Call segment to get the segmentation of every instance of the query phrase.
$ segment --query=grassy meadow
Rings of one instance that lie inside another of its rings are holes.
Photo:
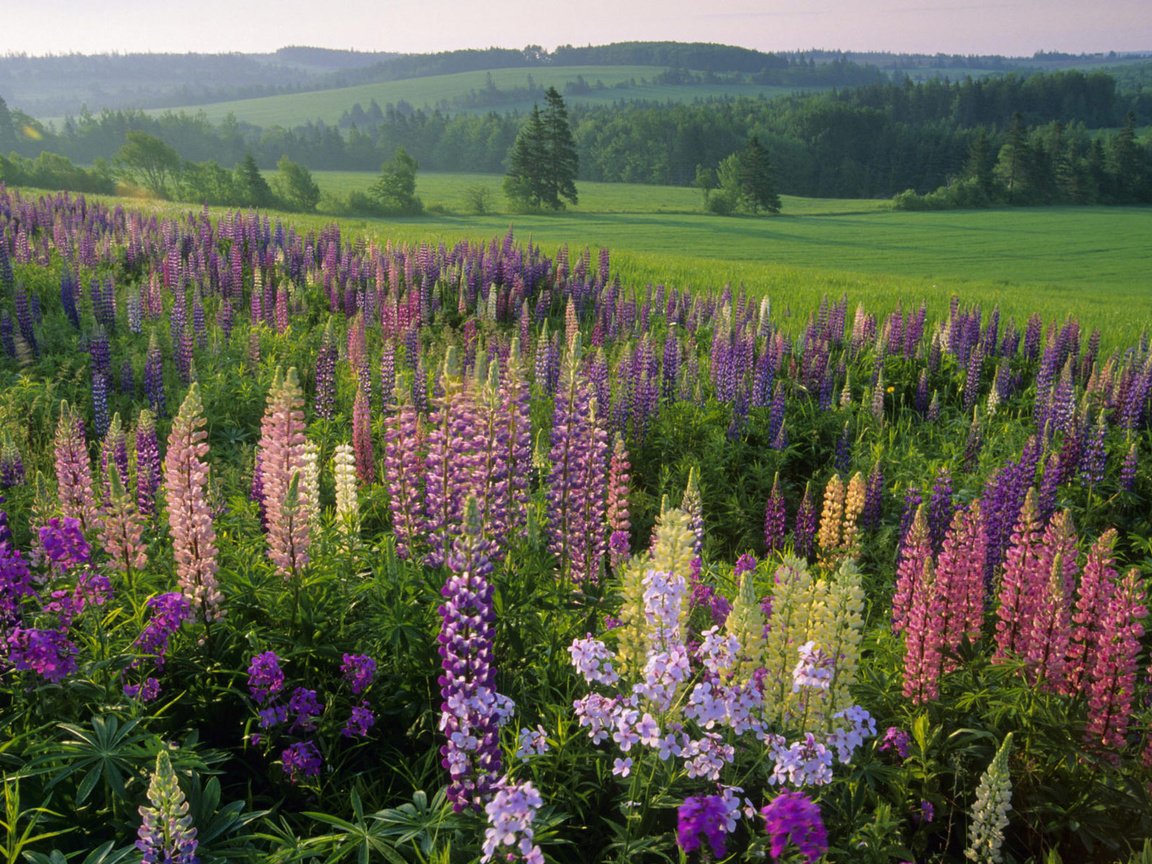
[[[608,247],[623,276],[642,281],[700,288],[729,283],[774,296],[783,307],[810,308],[820,296],[847,293],[850,299],[883,309],[926,301],[937,311],[956,293],[966,301],[999,306],[1006,313],[1023,319],[1037,309],[1051,316],[1075,315],[1110,338],[1133,340],[1152,322],[1152,246],[1152,210],[1136,208],[1053,208],[931,212],[894,211],[887,201],[785,198],[781,215],[772,218],[718,217],[703,213],[700,192],[690,188],[580,182],[580,204],[556,215],[508,213],[498,176],[420,173],[417,191],[430,213],[415,220],[343,220],[382,239],[448,241],[487,238],[512,229],[551,250],[566,242],[571,248]],[[316,179],[325,193],[339,196],[369,186],[374,175],[349,172],[316,172]],[[467,190],[485,188],[494,212],[480,216],[467,213]]]
[[[333,124],[358,101],[366,109],[373,98],[381,107],[404,100],[415,108],[434,108],[439,103],[485,90],[490,76],[497,89],[508,91],[529,86],[529,78],[536,87],[553,86],[563,92],[567,84],[581,78],[593,90],[580,94],[570,94],[565,97],[569,104],[605,104],[621,99],[657,101],[690,101],[728,94],[770,97],[793,92],[800,88],[759,85],[704,84],[679,86],[653,84],[651,80],[666,69],[652,66],[565,67],[505,69],[460,73],[374,83],[347,87],[149,111],[152,115],[171,112],[202,113],[214,124],[233,114],[238,120],[261,126],[296,126],[313,120]],[[530,109],[532,101],[503,103],[499,110]]]

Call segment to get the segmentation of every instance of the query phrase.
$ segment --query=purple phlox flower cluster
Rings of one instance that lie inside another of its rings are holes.
[[[67,637],[66,633],[52,629],[28,628],[15,627],[6,638],[7,658],[17,671],[31,671],[53,683],[58,683],[76,670],[76,647]]]
[[[345,737],[367,737],[376,720],[375,714],[371,710],[367,702],[363,702],[353,706],[349,717],[341,731],[341,735]]]
[[[376,671],[376,661],[368,655],[356,655],[345,653],[342,658],[342,663],[340,670],[344,678],[350,685],[353,695],[359,695],[373,682]]]
[[[544,754],[550,749],[547,739],[547,734],[543,727],[539,725],[534,729],[522,728],[518,734],[518,748],[515,756],[522,762],[527,762],[531,757]]]
[[[792,671],[793,685],[793,692],[799,692],[801,687],[811,687],[826,690],[830,687],[834,673],[835,662],[833,658],[816,646],[815,642],[810,640],[799,647],[800,659]]]
[[[521,861],[527,864],[543,864],[544,860],[541,850],[534,842],[534,832],[533,825],[536,814],[543,804],[542,798],[530,781],[520,784],[511,784],[504,778],[500,783],[495,795],[485,806],[489,826],[486,830],[483,844],[481,862],[485,864],[498,856],[505,862]]]
[[[933,822],[935,817],[935,807],[931,801],[924,799],[920,803],[920,808],[917,817],[918,821],[925,824]]]
[[[62,518],[54,517],[38,529],[38,535],[44,555],[54,572],[63,573],[76,566],[89,564],[91,560],[91,551],[82,531],[80,520],[68,516]]]
[[[314,742],[310,741],[293,742],[281,752],[281,766],[283,771],[294,785],[304,779],[318,777],[323,763],[322,757]]]
[[[677,810],[677,843],[685,853],[697,850],[701,844],[701,837],[706,839],[715,857],[722,858],[726,853],[726,835],[729,818],[729,811],[723,798],[719,795],[687,797]]]
[[[316,724],[316,718],[322,714],[324,706],[319,700],[316,691],[302,687],[297,687],[290,696],[287,709],[294,716],[291,730],[313,731]]]
[[[684,759],[686,772],[689,778],[701,777],[713,781],[718,781],[723,767],[732,761],[735,755],[734,747],[723,742],[719,734],[706,731],[701,739],[691,740],[683,746],[680,756]]]
[[[777,796],[760,811],[766,822],[765,829],[771,840],[770,853],[774,860],[780,858],[789,844],[794,844],[809,864],[818,860],[828,849],[826,830],[818,807],[805,793],[784,791]]]
[[[688,681],[692,673],[687,648],[681,644],[674,644],[666,651],[653,651],[649,653],[643,672],[643,680],[633,685],[633,693],[648,700],[660,711],[666,711],[671,707],[681,686]]]
[[[170,592],[150,598],[146,605],[152,612],[152,616],[132,645],[139,654],[152,656],[157,666],[162,666],[170,639],[185,621],[191,617],[191,608],[189,600],[180,592]]]
[[[700,659],[706,670],[716,676],[723,676],[730,672],[738,657],[740,650],[739,640],[734,634],[721,634],[719,626],[714,626],[701,634],[702,640],[696,652],[696,656]]]
[[[768,742],[775,764],[769,783],[774,785],[781,784],[790,784],[797,787],[812,785],[824,785],[832,782],[832,771],[833,753],[811,733],[806,733],[804,738],[788,746],[786,741],[778,736]]]
[[[894,751],[902,759],[907,759],[909,752],[909,746],[911,742],[911,737],[907,732],[899,727],[890,726],[886,731],[879,746],[879,750],[884,751]]]
[[[585,638],[575,640],[568,649],[573,665],[589,684],[600,683],[610,687],[619,681],[619,677],[612,666],[612,655],[604,643],[588,634]]]
[[[267,651],[253,656],[248,669],[248,688],[252,697],[259,705],[263,705],[280,692],[284,685],[284,675],[279,664],[279,659],[274,651]]]
[[[125,684],[123,687],[124,694],[129,698],[137,700],[143,703],[147,703],[155,700],[159,695],[161,691],[161,686],[159,680],[152,676],[148,676],[140,684]]]
[[[854,705],[833,715],[835,719],[846,721],[846,725],[836,727],[826,736],[826,745],[835,750],[838,761],[842,764],[847,764],[851,759],[856,749],[868,738],[875,736],[877,729],[875,720],[866,709]]]

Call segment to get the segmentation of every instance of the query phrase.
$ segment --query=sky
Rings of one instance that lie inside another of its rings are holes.
[[[1038,50],[1077,53],[1152,51],[1152,0],[690,0],[360,0],[87,0],[0,0],[0,53],[265,52],[287,45],[414,53],[473,48],[604,44],[617,41],[660,40],[717,42],[768,51],[835,50],[1030,56]]]

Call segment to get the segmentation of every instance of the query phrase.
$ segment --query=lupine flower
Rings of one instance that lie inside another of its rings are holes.
[[[1117,537],[1116,530],[1110,528],[1101,535],[1089,550],[1076,594],[1075,608],[1072,615],[1073,626],[1068,654],[1068,685],[1071,692],[1079,692],[1085,676],[1099,665],[1097,656],[1102,625],[1110,609],[1118,580],[1114,562],[1114,548]]]
[[[464,533],[454,544],[447,563],[452,572],[441,591],[445,601],[439,609],[442,624],[439,639],[443,670],[439,680],[442,697],[440,727],[447,739],[441,749],[442,763],[451,776],[448,796],[456,810],[483,806],[493,794],[501,768],[499,729],[510,715],[511,702],[495,690],[495,673],[490,664],[493,634],[492,588],[488,580],[492,567],[489,555],[490,542],[483,537],[478,506],[470,499],[467,509]]]
[[[277,370],[268,398],[268,402],[261,426],[261,437],[259,445],[260,465],[268,527],[267,536],[268,556],[282,577],[296,577],[309,562],[308,550],[311,540],[312,502],[302,493],[300,483],[305,466],[306,441],[304,431],[303,398],[295,369],[291,367],[284,376]]]
[[[505,780],[500,783],[494,796],[485,806],[489,826],[486,830],[481,861],[485,864],[498,856],[503,861],[509,862],[520,861],[526,864],[543,864],[544,860],[539,846],[534,843],[533,823],[537,812],[542,805],[542,799],[530,780],[518,785],[510,783]]]
[[[337,352],[332,330],[333,326],[330,318],[325,327],[322,341],[317,356],[313,408],[318,417],[331,420],[335,414],[335,375]]]
[[[9,488],[23,484],[25,479],[25,470],[21,454],[10,435],[5,435],[3,443],[0,447],[0,487]]]
[[[1011,795],[1011,782],[1008,761],[1011,750],[1012,732],[1007,735],[980,780],[968,830],[968,841],[964,856],[978,864],[998,864],[1002,860],[1001,847],[1004,837],[1004,829],[1008,826]]]
[[[422,434],[416,409],[408,401],[402,401],[397,411],[387,416],[384,454],[385,472],[389,489],[389,505],[398,558],[407,559],[411,554],[411,542],[420,535],[420,519],[423,508],[423,461],[420,456]]]
[[[826,832],[818,806],[804,793],[786,791],[776,795],[769,804],[762,808],[761,813],[766,822],[765,829],[771,840],[770,853],[775,861],[783,856],[789,844],[795,845],[809,864],[818,860],[828,849]]]
[[[146,409],[142,409],[138,418],[135,436],[136,464],[136,501],[139,512],[145,516],[150,517],[156,513],[156,493],[160,486],[162,474],[157,433],[153,415]]]
[[[718,795],[687,797],[677,810],[677,843],[684,852],[688,853],[700,848],[702,836],[706,839],[715,857],[722,858],[726,853],[726,830],[728,819],[728,810],[722,798]]]
[[[779,489],[779,473],[774,476],[773,486],[766,504],[764,520],[764,538],[766,551],[770,553],[782,549],[785,540],[786,524],[786,504],[784,498]]]
[[[196,831],[188,811],[189,806],[179,785],[167,751],[162,748],[157,755],[156,766],[152,774],[148,789],[149,806],[140,806],[139,810],[142,820],[135,845],[142,854],[143,864],[198,864]]]
[[[221,602],[223,598],[216,579],[217,565],[216,535],[207,498],[209,467],[203,460],[208,450],[206,424],[197,384],[193,383],[172,425],[165,462],[165,483],[170,535],[181,589],[197,610],[198,616],[207,623],[222,618]]]
[[[1034,491],[1030,488],[1012,536],[1012,544],[1007,553],[998,598],[995,659],[1000,659],[1010,654],[1021,656],[1025,654],[1037,603],[1041,594],[1046,588],[1048,574],[1040,570],[1041,534]]]
[[[133,643],[133,649],[141,655],[151,657],[157,666],[163,666],[170,639],[191,616],[192,612],[187,598],[179,592],[170,592],[150,598],[146,604],[152,614],[147,624]],[[134,667],[138,665],[138,658],[130,665]]]
[[[357,475],[362,484],[369,485],[375,482],[375,461],[371,430],[371,411],[368,399],[363,390],[358,387],[353,408],[353,445]]]
[[[1144,627],[1141,619],[1147,615],[1142,582],[1138,569],[1133,568],[1118,584],[1102,620],[1096,646],[1096,665],[1088,670],[1088,723],[1085,729],[1085,741],[1109,749],[1120,749],[1125,745],[1128,727],[1132,719],[1137,667]]]
[[[78,519],[84,531],[94,528],[98,520],[98,510],[94,494],[91,470],[85,438],[83,421],[66,403],[62,403],[60,415],[55,434],[55,463],[59,502],[62,515]]]
[[[1133,442],[1130,446],[1120,471],[1120,487],[1126,492],[1131,492],[1135,485],[1136,474],[1139,462],[1138,450],[1138,446],[1137,442]]]
[[[281,752],[281,768],[293,784],[297,784],[306,779],[319,777],[323,761],[322,757],[314,742],[309,740],[291,744]]]
[[[805,559],[810,558],[814,550],[818,524],[818,517],[812,499],[810,485],[806,485],[805,492],[795,518],[793,532],[795,550],[797,555]]]
[[[692,466],[689,471],[689,475],[682,501],[681,508],[688,517],[689,521],[689,527],[693,535],[693,550],[696,556],[700,556],[703,548],[704,534],[703,504],[699,484],[699,472],[697,467]]]
[[[102,544],[109,559],[109,566],[116,571],[129,574],[134,570],[142,570],[147,562],[146,545],[143,541],[144,521],[136,507],[135,499],[126,491],[121,480],[119,468],[110,464],[108,473],[109,489],[101,531]]]
[[[357,479],[354,451],[352,445],[345,443],[335,446],[333,458],[333,469],[336,503],[336,517],[346,535],[351,538],[357,538],[360,530],[360,520],[356,485]]]

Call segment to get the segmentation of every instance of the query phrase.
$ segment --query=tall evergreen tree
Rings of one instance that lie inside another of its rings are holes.
[[[770,160],[767,152],[761,144],[757,136],[752,135],[739,157],[739,166],[740,200],[742,205],[755,215],[762,210],[772,213],[779,213],[781,205]]]
[[[261,173],[253,156],[249,151],[241,163],[236,166],[235,173],[234,190],[238,200],[245,206],[264,207],[271,207],[277,202],[268,182]]]
[[[504,182],[505,194],[514,202],[527,207],[548,207],[555,210],[563,208],[563,199],[573,204],[578,202],[575,179],[578,168],[578,158],[564,102],[558,91],[550,87],[546,92],[546,104],[542,111],[536,105],[518,134],[509,156],[509,170]]]

